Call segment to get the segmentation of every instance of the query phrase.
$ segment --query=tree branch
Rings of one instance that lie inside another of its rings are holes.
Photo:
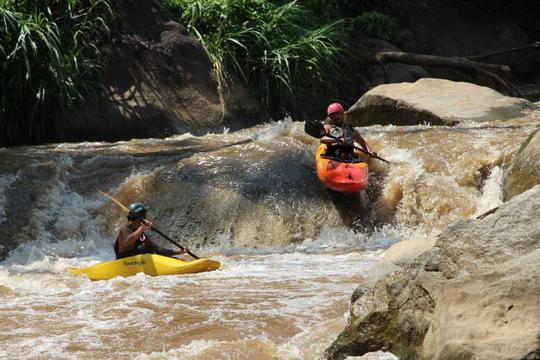
[[[388,63],[395,62],[399,62],[423,66],[438,67],[442,67],[465,68],[470,69],[471,63],[475,63],[479,67],[492,72],[498,72],[507,73],[512,71],[508,65],[493,64],[477,63],[464,57],[447,57],[431,55],[424,55],[402,52],[377,52],[375,55],[375,59],[380,62]]]
[[[489,64],[473,61],[465,57],[448,57],[429,55],[424,55],[401,52],[377,52],[374,57],[377,62],[382,63],[404,63],[412,65],[435,67],[442,67],[463,69],[480,73],[491,78],[505,89],[511,96],[524,97],[510,82],[503,79],[494,72],[510,73],[511,69],[508,65],[493,64]]]
[[[526,45],[498,51],[482,54],[471,56],[467,56],[467,58],[474,61],[486,58],[493,56],[496,56],[509,53],[521,51],[532,48],[535,48],[540,49],[540,41],[535,41],[537,42],[531,43]]]

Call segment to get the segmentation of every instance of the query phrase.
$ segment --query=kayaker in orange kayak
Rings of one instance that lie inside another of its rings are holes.
[[[133,203],[128,206],[129,212],[127,216],[129,223],[122,227],[114,244],[116,259],[119,259],[139,254],[154,253],[166,256],[180,255],[189,252],[188,248],[184,247],[177,250],[172,250],[160,247],[153,243],[144,232],[152,227],[152,223],[146,219],[147,210],[141,203]]]
[[[323,136],[320,140],[321,143],[327,144],[327,149],[325,156],[338,158],[345,160],[350,160],[354,158],[354,141],[360,144],[361,148],[368,153],[377,156],[376,152],[372,152],[368,144],[363,138],[358,130],[344,123],[346,119],[346,115],[343,106],[339,103],[331,103],[327,109],[327,114],[330,120],[330,124],[324,124],[324,129],[329,136]],[[341,139],[337,143],[335,138],[336,138]]]

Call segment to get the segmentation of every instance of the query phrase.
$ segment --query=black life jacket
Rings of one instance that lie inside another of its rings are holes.
[[[353,130],[351,126],[347,125],[331,125],[330,135],[337,138],[343,138],[345,142],[351,145],[354,145]]]
[[[344,124],[345,125],[331,125],[330,135],[334,137],[339,139],[343,138],[348,145],[341,144],[336,142],[327,145],[327,150],[325,154],[326,156],[339,158],[344,157],[352,159],[354,156],[354,142],[353,133],[354,131],[352,127]]]

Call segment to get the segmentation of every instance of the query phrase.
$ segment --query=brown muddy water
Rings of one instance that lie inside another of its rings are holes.
[[[300,123],[282,121],[228,134],[188,135],[114,143],[53,144],[44,146],[0,149],[0,223],[4,231],[0,243],[6,257],[0,264],[0,359],[317,359],[344,327],[351,294],[360,283],[371,283],[393,267],[384,260],[384,249],[402,239],[432,239],[442,228],[461,219],[477,216],[501,203],[503,168],[524,139],[536,127],[537,119],[527,119],[508,123],[465,124],[455,127],[414,126],[410,127],[375,126],[362,129],[365,138],[378,153],[393,164],[370,161],[370,190],[354,200],[327,192],[317,180],[313,164],[317,141],[304,134]],[[120,211],[95,191],[99,188],[126,202],[141,201],[150,206],[150,215],[161,230],[191,248],[194,253],[222,262],[219,271],[190,275],[151,277],[143,275],[94,282],[67,274],[67,266],[86,266],[113,258],[112,241],[124,220]]]

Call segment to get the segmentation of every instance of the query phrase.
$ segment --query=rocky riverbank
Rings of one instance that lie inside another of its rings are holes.
[[[540,187],[538,179],[537,134],[535,130],[505,167],[504,187],[507,201],[499,207],[477,217],[459,221],[445,229],[436,239],[434,244],[414,243],[397,244],[388,251],[389,259],[400,265],[401,269],[383,278],[372,287],[361,286],[353,294],[348,325],[324,355],[323,359],[342,359],[380,350],[390,351],[402,359],[540,359],[540,274],[540,228],[537,220],[540,213]],[[533,122],[538,122],[538,111],[533,110],[528,115]]]
[[[102,84],[108,92],[89,105],[87,125],[80,133],[73,135],[73,140],[103,139],[112,140],[169,136],[173,134],[189,132],[199,134],[228,128],[233,130],[247,127],[269,120],[268,112],[239,79],[230,79],[227,86],[218,80],[211,61],[200,42],[188,34],[186,27],[174,21],[157,0],[126,2],[112,0],[111,5],[115,18],[111,39],[102,50]],[[398,89],[401,85],[385,88],[387,92],[401,91],[418,93],[420,84],[425,90],[428,79],[423,83],[414,82],[422,78],[437,77],[471,82],[497,88],[490,79],[461,71],[397,63],[381,66],[367,60],[380,51],[403,51],[444,56],[467,56],[518,46],[531,42],[522,28],[524,19],[508,17],[497,11],[487,14],[482,7],[474,3],[454,4],[452,12],[447,12],[448,4],[439,0],[432,0],[421,6],[405,7],[401,19],[403,28],[391,42],[365,37],[358,38],[352,47],[359,50],[353,56],[358,58],[357,66],[346,70],[351,81],[340,89],[339,99],[346,104],[353,104],[358,96],[382,84],[410,82],[415,89]],[[384,94],[376,94],[370,91],[361,104],[356,104],[351,110],[351,117],[361,125],[393,123],[402,125],[416,123],[399,103],[385,103]],[[511,80],[520,83],[538,81],[533,75],[540,62],[538,52],[530,49],[523,52],[492,57],[487,60],[510,65],[512,69]],[[325,102],[316,94],[298,94],[296,115],[306,118],[321,118],[324,114]],[[431,118],[429,108],[422,112],[413,111],[432,124],[457,122],[462,118]],[[516,116],[524,108],[518,99],[514,99],[511,109],[504,105],[509,112],[501,115],[507,118]],[[469,117],[488,117],[498,108],[494,108],[483,114],[484,108]],[[374,116],[365,106],[385,110],[384,116]],[[463,102],[447,105],[452,107],[481,105],[468,103],[463,95]],[[453,96],[453,89],[446,86],[436,91]],[[441,22],[454,24],[446,30],[434,25]],[[401,108],[400,114],[389,112],[387,108]],[[488,98],[494,94],[486,89],[482,95]]]

